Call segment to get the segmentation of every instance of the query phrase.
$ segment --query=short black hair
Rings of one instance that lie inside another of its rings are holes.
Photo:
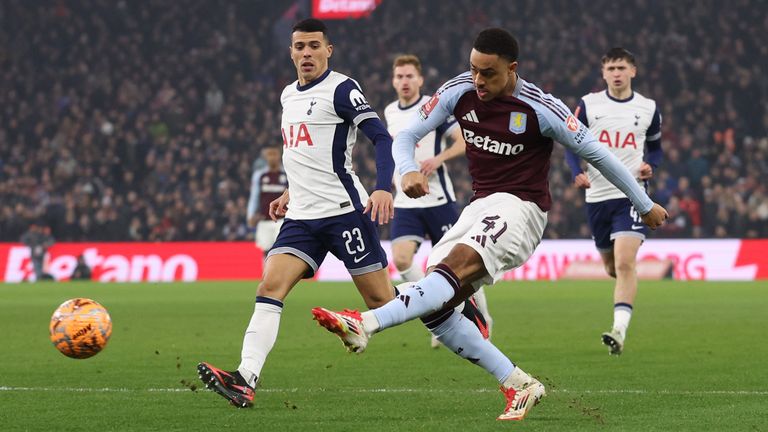
[[[292,31],[295,32],[322,32],[327,42],[329,40],[328,35],[327,28],[324,22],[318,19],[312,18],[302,20],[294,25]]]
[[[635,66],[635,57],[633,53],[622,47],[615,47],[608,50],[603,56],[601,60],[602,64],[604,64],[609,61],[625,60],[631,65]]]
[[[518,43],[514,36],[506,30],[499,28],[488,28],[480,32],[474,41],[473,48],[478,51],[485,54],[495,54],[511,62],[517,61],[519,52]]]

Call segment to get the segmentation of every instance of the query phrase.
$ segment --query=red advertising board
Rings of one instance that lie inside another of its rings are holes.
[[[356,19],[367,16],[377,7],[381,0],[312,0],[312,17],[320,19]]]
[[[127,282],[150,281],[155,282],[209,280],[247,280],[260,278],[262,273],[262,251],[250,242],[180,242],[176,243],[59,243],[50,248],[46,271],[59,280],[68,279],[76,265],[77,257],[82,254],[87,264],[93,269],[93,280],[107,282]],[[5,282],[20,282],[34,279],[28,248],[19,244],[0,244],[0,274]]]
[[[46,270],[58,280],[67,280],[76,266],[77,256],[82,254],[93,271],[93,280],[108,282],[227,280],[252,280],[261,278],[263,254],[252,242],[176,242],[172,243],[58,243],[51,248]],[[644,242],[637,259],[650,261],[669,260],[673,265],[673,279],[680,280],[768,280],[768,240],[744,240],[734,239],[712,240],[650,240]],[[556,280],[562,277],[570,262],[579,261],[601,261],[591,240],[544,240],[524,265],[505,274],[503,280]],[[0,281],[7,282],[29,281],[34,279],[28,248],[20,244],[0,244]],[[338,281],[351,280],[341,261],[329,254],[314,277],[319,280]],[[424,242],[413,260],[424,268],[431,248],[429,242]],[[391,246],[386,240],[381,244],[390,257],[389,275],[397,279],[397,271],[391,263]]]

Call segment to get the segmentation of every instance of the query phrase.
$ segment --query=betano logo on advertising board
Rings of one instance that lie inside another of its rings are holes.
[[[250,242],[227,243],[223,242],[179,242],[175,243],[60,243],[53,246],[50,251],[46,269],[56,280],[64,280],[69,278],[76,265],[77,257],[82,254],[86,262],[93,271],[93,280],[104,282],[138,282],[142,281],[159,282],[209,280],[252,280],[261,277],[263,253]],[[28,248],[18,244],[0,244],[0,275],[4,282],[18,282],[35,280]]]
[[[263,253],[251,242],[178,242],[174,243],[58,243],[51,249],[47,269],[58,280],[68,279],[81,253],[93,271],[93,280],[105,282],[128,282],[149,281],[156,282],[214,280],[253,280],[261,278]],[[768,240],[672,240],[650,239],[640,248],[639,259],[648,261],[671,260],[673,278],[677,280],[743,280],[768,279],[768,255],[763,252],[768,249]],[[578,261],[599,261],[600,257],[591,240],[544,240],[524,265],[505,274],[503,280],[557,280],[563,276],[570,263]],[[19,244],[0,244],[0,276],[4,282],[30,281],[34,278],[28,248]],[[342,262],[329,254],[314,277],[318,280],[349,281],[350,277]],[[425,242],[413,260],[424,268],[431,248],[429,242]],[[382,245],[390,260],[389,272],[393,279],[399,278],[392,263],[390,242],[384,241]]]

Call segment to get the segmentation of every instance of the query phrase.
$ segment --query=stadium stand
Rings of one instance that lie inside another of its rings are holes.
[[[18,241],[31,222],[45,220],[57,241],[120,241],[241,240],[250,236],[244,218],[252,165],[263,145],[279,142],[280,91],[295,78],[287,48],[292,23],[308,14],[306,1],[287,9],[283,2],[210,0],[148,1],[77,0],[41,2],[5,0],[0,9],[0,241]],[[583,93],[603,88],[598,69],[600,55],[610,46],[623,45],[636,53],[642,73],[632,86],[659,102],[662,113],[665,160],[651,184],[652,196],[669,209],[671,219],[654,237],[768,237],[768,191],[762,179],[768,175],[768,83],[765,66],[768,48],[762,41],[768,25],[763,14],[754,13],[748,1],[737,1],[724,8],[714,1],[648,2],[534,1],[496,2],[456,1],[446,8],[441,1],[385,0],[369,19],[330,22],[336,51],[330,67],[361,79],[361,84],[379,113],[395,95],[388,80],[392,57],[408,51],[423,58],[428,90],[466,69],[472,36],[483,27],[498,26],[511,30],[521,40],[520,74],[563,99],[573,109]],[[550,180],[554,201],[545,238],[588,238],[581,192],[571,186],[562,147],[556,146]],[[371,145],[362,141],[355,150],[371,155],[356,168],[368,186],[373,186],[375,165]],[[460,203],[466,203],[471,193],[468,178],[461,175],[462,163],[452,164]]]

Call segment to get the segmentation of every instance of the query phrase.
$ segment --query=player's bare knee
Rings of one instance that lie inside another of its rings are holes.
[[[476,254],[473,249],[463,245],[456,245],[446,257],[441,260],[441,264],[445,265],[455,272],[462,270],[466,266],[470,264],[469,260],[470,252],[474,252]]]
[[[394,263],[398,271],[402,272],[403,271],[408,270],[411,266],[413,261],[411,257],[399,255],[395,255],[393,258]]]
[[[615,264],[614,277],[619,274],[627,274],[635,272],[636,266],[634,262],[628,261],[626,262],[619,262]]]
[[[278,299],[282,299],[290,288],[285,285],[285,283],[271,280],[269,279],[265,279],[260,282],[257,289],[257,296],[263,296]]]
[[[485,266],[481,256],[472,248],[466,245],[461,244],[457,244],[445,258],[440,262],[451,269],[459,279],[462,284],[473,281],[479,275],[485,273]]]
[[[373,294],[368,294],[364,296],[364,300],[368,308],[372,309],[380,307],[387,303],[393,298],[392,295],[386,295],[375,293],[371,293]]]

